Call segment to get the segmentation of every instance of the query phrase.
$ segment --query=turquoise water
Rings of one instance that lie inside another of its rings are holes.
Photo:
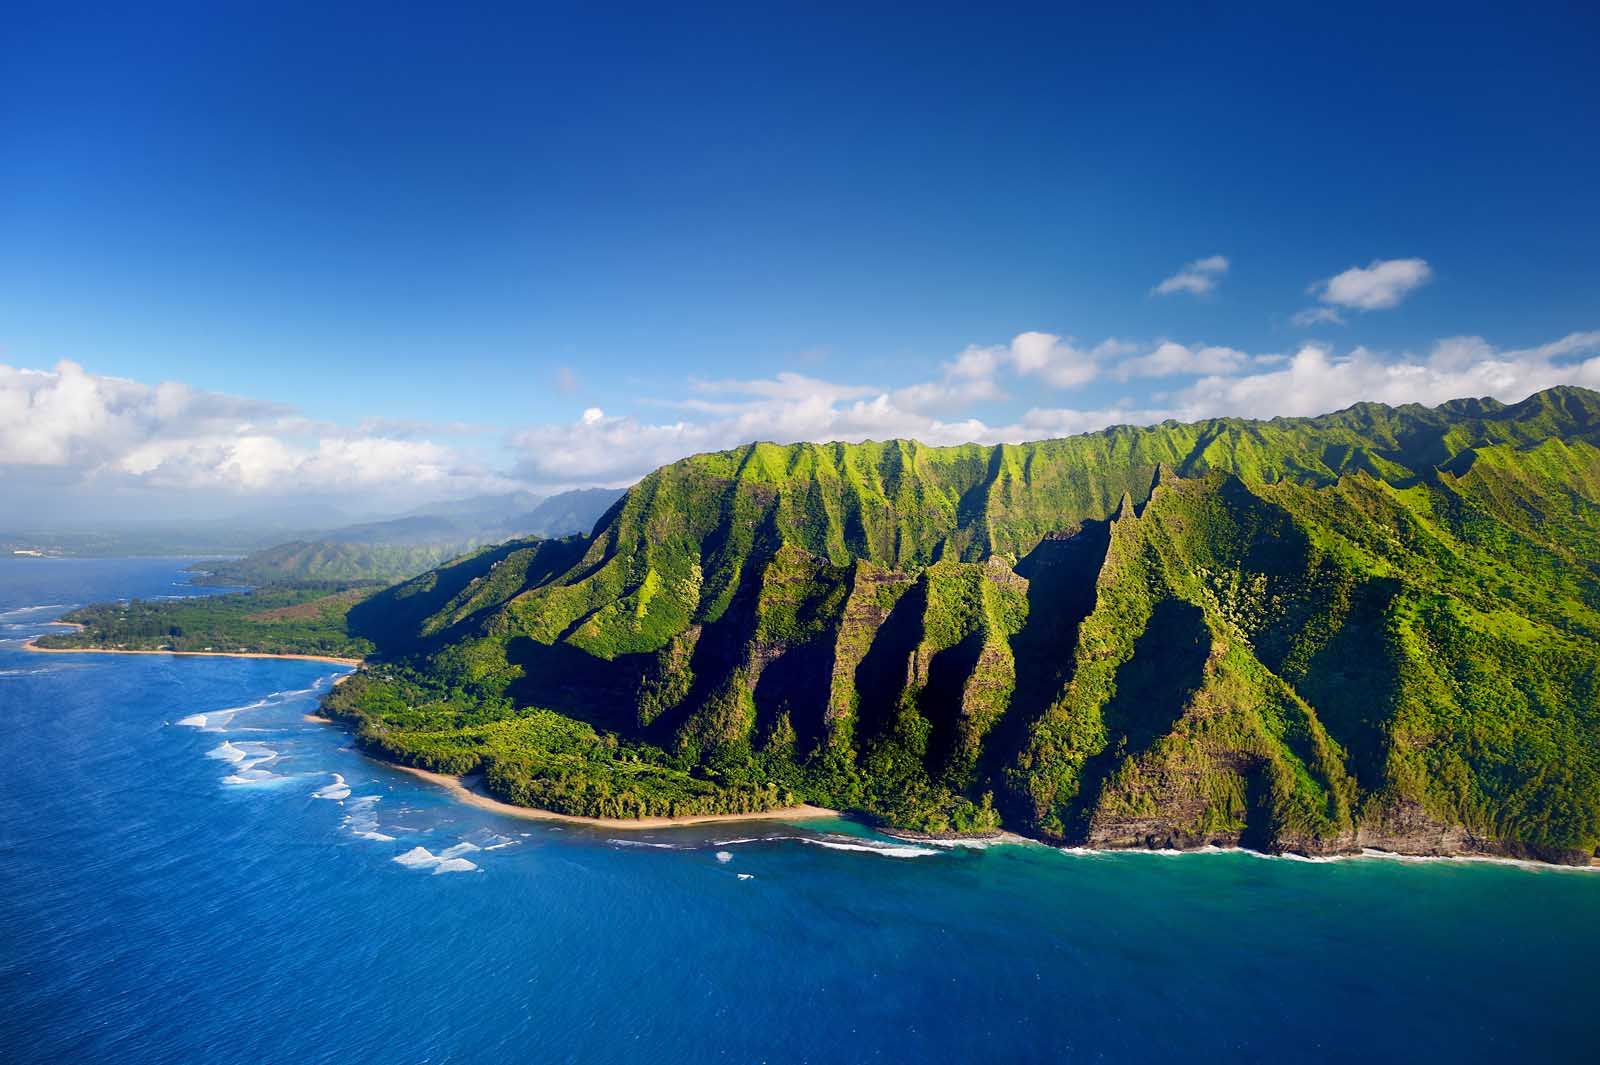
[[[1417,1061],[1579,1060],[1599,1046],[1600,875],[1489,864],[1369,860],[1311,863],[1237,855],[1072,855],[1039,846],[937,849],[884,840],[847,823],[797,826],[746,824],[625,836],[509,819],[453,803],[432,787],[362,759],[339,729],[303,720],[339,667],[309,662],[24,653],[19,643],[72,603],[184,592],[176,561],[4,561],[0,565],[0,1058],[8,1062],[440,1062]]]

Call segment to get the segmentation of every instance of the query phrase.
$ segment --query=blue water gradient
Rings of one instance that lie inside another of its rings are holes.
[[[8,1062],[782,1062],[1575,1060],[1599,1046],[1600,877],[1588,872],[1472,863],[1365,860],[1313,863],[1241,855],[1075,855],[1036,845],[944,849],[889,841],[847,822],[786,826],[759,822],[628,835],[512,819],[455,803],[431,786],[362,758],[339,729],[304,719],[341,667],[298,661],[26,653],[19,644],[72,603],[123,596],[182,593],[179,561],[0,561],[0,1058]]]

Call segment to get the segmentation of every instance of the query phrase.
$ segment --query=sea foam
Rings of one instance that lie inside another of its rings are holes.
[[[305,688],[276,691],[249,703],[189,715],[178,720],[176,724],[208,731],[218,731],[229,725],[234,717],[240,714],[282,704],[292,699],[316,693],[322,685],[322,679],[315,684]]]
[[[329,800],[342,800],[348,798],[351,793],[351,789],[346,783],[345,779],[340,773],[332,773],[334,782],[316,790],[312,794],[313,798]]]
[[[411,869],[431,868],[434,875],[455,872],[469,872],[479,868],[474,862],[459,856],[463,847],[479,850],[468,842],[450,847],[436,855],[424,847],[418,846],[391,859],[395,862]]]
[[[340,824],[355,837],[375,842],[393,842],[396,837],[379,831],[379,823],[376,807],[382,796],[371,795],[360,797],[350,801],[346,807],[347,813]]]
[[[749,843],[788,841],[797,841],[807,844],[835,850],[867,853],[896,858],[918,858],[943,853],[937,848],[905,843],[896,843],[836,834],[828,834],[820,836],[796,835],[780,835],[721,841],[718,845],[726,847]]]
[[[0,619],[7,619],[24,617],[28,615],[49,610],[61,610],[66,608],[66,604],[42,604],[15,608],[0,612]]]
[[[207,757],[237,764],[245,760],[247,754],[227,740],[220,745],[205,753]]]
[[[941,853],[938,849],[906,844],[891,844],[845,836],[809,837],[795,837],[806,843],[831,849],[879,854],[886,857],[905,858],[917,858]]]

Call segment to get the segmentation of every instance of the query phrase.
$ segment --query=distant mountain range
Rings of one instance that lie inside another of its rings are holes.
[[[303,539],[291,540],[229,562],[200,564],[203,584],[256,586],[287,581],[395,580],[415,575],[476,547],[517,537],[559,537],[588,532],[623,492],[612,489],[587,489],[565,492],[545,498],[523,493],[475,497],[392,519],[346,526]]]

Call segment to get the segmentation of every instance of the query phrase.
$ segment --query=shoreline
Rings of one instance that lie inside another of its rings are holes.
[[[59,648],[38,646],[35,637],[22,644],[24,650],[36,653],[75,654],[162,655],[185,657],[216,657],[297,660],[325,662],[358,667],[364,664],[364,659],[332,656],[290,653],[188,651],[101,648]],[[52,622],[52,624],[73,624],[62,622]]]
[[[1474,852],[1454,854],[1404,852],[1369,846],[1352,851],[1315,855],[1287,851],[1276,853],[1247,847],[1208,845],[1189,848],[1104,847],[1067,846],[1021,837],[1029,842],[1036,843],[1068,856],[1090,858],[1124,854],[1136,854],[1167,858],[1236,854],[1267,861],[1286,861],[1308,864],[1331,864],[1349,862],[1382,861],[1412,864],[1451,863],[1500,865],[1535,871],[1547,870],[1586,873],[1600,873],[1600,858],[1592,859],[1589,865],[1571,864]]]
[[[810,820],[844,816],[837,811],[807,804],[754,813],[689,815],[682,817],[602,818],[566,814],[508,803],[496,798],[483,789],[481,777],[443,774],[378,759],[373,759],[386,767],[406,773],[442,788],[458,801],[481,809],[526,820],[555,821],[611,830],[650,830],[742,821],[771,820]]]
[[[1122,854],[1143,854],[1161,857],[1237,853],[1256,858],[1320,864],[1367,860],[1415,863],[1449,862],[1494,864],[1525,868],[1600,872],[1600,857],[1586,866],[1480,853],[1444,854],[1414,854],[1368,846],[1352,852],[1311,856],[1292,852],[1274,853],[1245,847],[1208,845],[1190,848],[1113,847],[1073,847],[1028,836],[1004,829],[986,836],[935,837],[900,833],[892,829],[876,828],[880,834],[906,842],[947,849],[1001,845],[1027,845],[1044,847],[1069,856],[1102,856]],[[768,820],[793,821],[851,817],[845,812],[807,804],[757,813],[637,818],[592,818],[506,803],[485,791],[480,776],[444,774],[404,765],[361,751],[368,760],[442,788],[455,800],[497,814],[524,820],[566,823],[610,830],[658,830],[704,824]],[[307,723],[344,727],[339,721],[315,714],[305,714]]]
[[[628,831],[664,829],[707,824],[765,820],[810,820],[844,817],[839,811],[806,804],[753,813],[691,815],[680,817],[598,818],[567,814],[508,803],[496,798],[483,789],[481,777],[474,775],[463,776],[439,773],[397,763],[362,751],[363,756],[383,767],[405,773],[441,788],[455,800],[474,807],[518,819],[576,824],[597,828]],[[338,721],[314,714],[305,714],[306,722],[342,727]]]
[[[483,789],[481,777],[448,775],[377,759],[385,767],[406,773],[444,789],[456,800],[475,807],[519,819],[579,824],[595,828],[628,831],[664,829],[707,824],[763,820],[810,820],[843,816],[837,811],[805,804],[755,813],[690,815],[683,817],[601,818],[565,814],[507,803],[492,796]]]

